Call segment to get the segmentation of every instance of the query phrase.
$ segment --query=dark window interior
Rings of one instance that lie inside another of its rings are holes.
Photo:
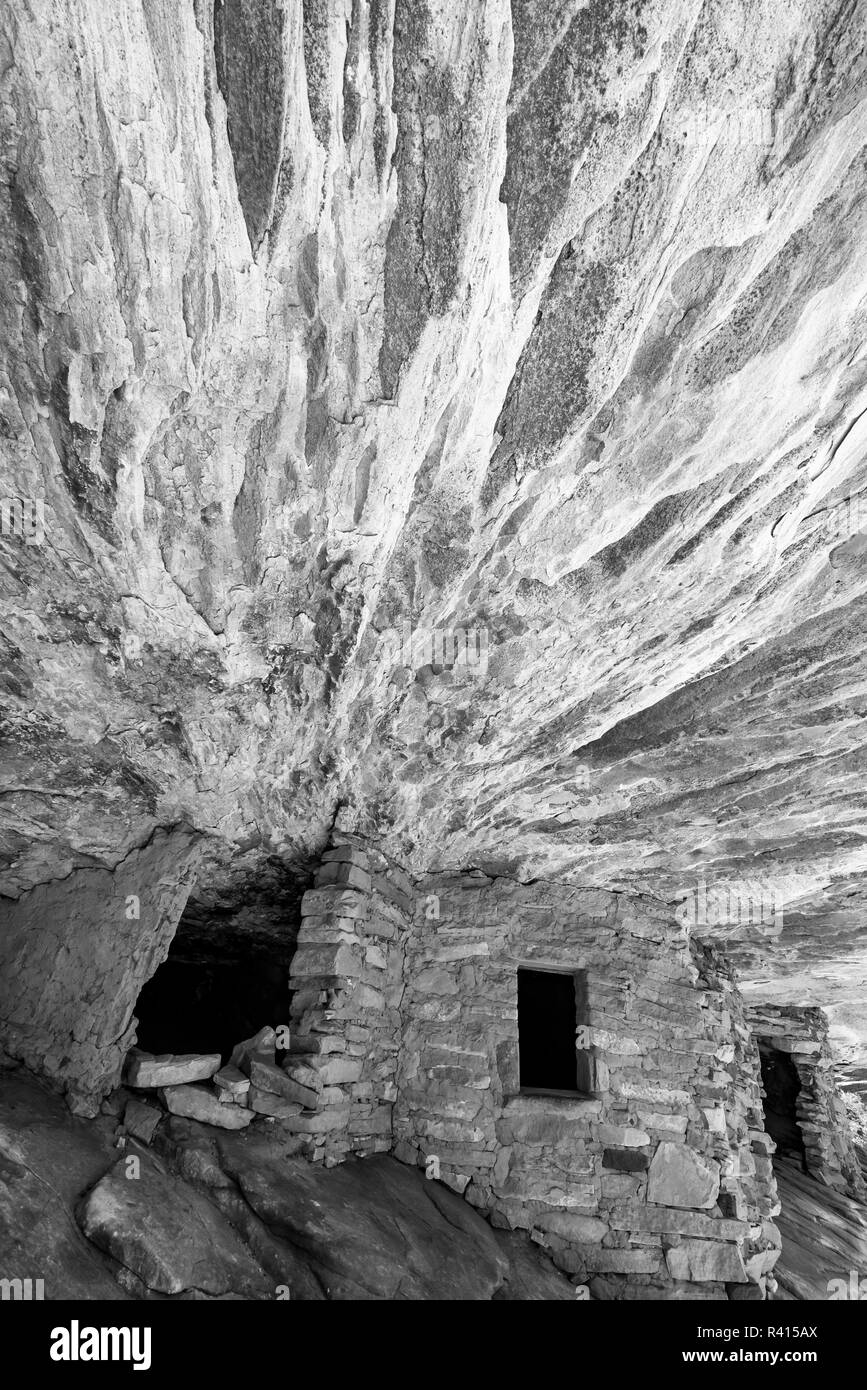
[[[790,1056],[760,1041],[759,1048],[762,1080],[765,1097],[763,1103],[766,1130],[775,1142],[779,1155],[790,1155],[800,1160],[803,1166],[805,1155],[804,1144],[797,1118],[796,1104],[801,1085],[797,1070]]]
[[[576,974],[518,968],[518,1021],[520,1084],[521,1091],[537,1091],[579,1093],[579,1071],[576,1050],[577,1004]]]

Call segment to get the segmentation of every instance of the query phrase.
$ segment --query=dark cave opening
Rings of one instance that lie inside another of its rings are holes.
[[[258,1031],[265,1024],[289,1023],[288,969],[259,956],[246,961],[188,960],[171,954],[142,989],[135,1012],[139,1020],[136,1047],[153,1054],[220,1053],[225,1064],[235,1045]]]
[[[803,1140],[797,1118],[797,1099],[801,1089],[801,1084],[797,1069],[791,1057],[761,1040],[759,1048],[762,1082],[765,1093],[763,1104],[766,1130],[776,1144],[778,1155],[796,1157],[804,1166],[805,1152]]]
[[[181,920],[166,959],[143,986],[134,1011],[138,1021],[136,1047],[151,1054],[220,1053],[225,1065],[235,1045],[266,1026],[289,1025],[289,971],[297,937],[298,916],[283,903],[280,908],[278,931],[271,922],[264,931],[258,914],[254,922],[236,913],[224,916],[204,910],[200,903],[191,903]]]

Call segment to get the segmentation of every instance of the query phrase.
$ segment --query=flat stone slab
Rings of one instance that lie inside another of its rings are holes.
[[[747,1283],[748,1278],[739,1249],[735,1244],[688,1239],[682,1241],[679,1245],[667,1251],[666,1260],[669,1272],[674,1279],[696,1282],[719,1281],[729,1283]]]
[[[190,1118],[225,1129],[236,1130],[246,1127],[254,1117],[253,1110],[238,1104],[224,1104],[216,1093],[197,1085],[165,1087],[161,1092],[161,1097],[170,1113]]]
[[[128,1056],[125,1077],[126,1085],[142,1089],[182,1085],[211,1078],[220,1067],[221,1059],[220,1054],[175,1054],[151,1055],[134,1049]]]
[[[215,1073],[213,1080],[216,1087],[230,1095],[233,1099],[242,1101],[249,1091],[251,1082],[238,1068],[228,1064]]]
[[[301,1113],[302,1105],[286,1097],[252,1086],[246,1099],[250,1109],[256,1113],[276,1118],[285,1119],[293,1118]]]
[[[320,1098],[318,1092],[298,1083],[280,1067],[272,1062],[262,1061],[254,1056],[250,1060],[250,1076],[253,1089],[259,1092],[269,1092],[273,1095],[311,1109],[316,1109]]]

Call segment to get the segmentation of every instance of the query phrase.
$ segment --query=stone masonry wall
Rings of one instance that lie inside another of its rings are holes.
[[[119,1082],[125,1055],[136,1039],[134,1009],[140,990],[166,956],[195,877],[199,856],[196,837],[191,831],[157,831],[146,846],[129,854],[115,869],[83,869],[38,886],[14,901],[4,900],[0,906],[0,1045],[5,1052],[63,1089],[73,1110],[95,1115],[101,1098]]]
[[[404,950],[411,919],[412,888],[408,877],[382,854],[358,840],[348,837],[325,852],[313,886],[301,900],[302,923],[291,968],[290,1047],[284,1067],[297,1086],[293,1097],[305,1106],[297,1116],[280,1121],[284,1130],[302,1137],[301,1150],[314,1159],[334,1163],[352,1153],[361,1155],[392,1149],[392,1112],[396,1094],[397,1057],[400,1048]]]
[[[751,1005],[746,1012],[746,1018],[758,1043],[789,1055],[797,1071],[801,1089],[796,1101],[796,1119],[804,1144],[807,1170],[819,1181],[863,1200],[867,1194],[851,1133],[845,1104],[836,1086],[833,1055],[828,1035],[828,1019],[819,1007]]]
[[[772,1218],[779,1211],[770,1155],[773,1145],[762,1127],[758,1057],[731,975],[717,952],[692,941],[663,905],[653,900],[546,883],[528,885],[476,875],[426,877],[406,955],[403,1031],[394,1126],[397,1157],[428,1166],[499,1225],[529,1229],[564,1270],[587,1281],[600,1298],[761,1298],[781,1242]],[[586,971],[587,1078],[590,1094],[578,1097],[518,1093],[517,968],[521,965]]]

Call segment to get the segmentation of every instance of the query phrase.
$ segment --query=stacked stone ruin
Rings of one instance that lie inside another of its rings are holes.
[[[841,1100],[835,1090],[826,1021],[819,1010],[745,1006],[723,955],[696,939],[668,906],[653,898],[543,881],[528,884],[475,872],[429,875],[413,883],[401,867],[355,836],[341,836],[323,855],[312,886],[304,895],[284,1019],[270,1019],[223,1062],[219,1053],[154,1057],[134,1049],[126,1057],[123,1134],[149,1144],[164,1112],[228,1129],[267,1125],[287,1151],[327,1164],[387,1151],[451,1187],[498,1226],[527,1231],[561,1269],[599,1298],[763,1298],[771,1288],[780,1243],[772,1141],[764,1125],[759,1040],[790,1054],[801,1078],[798,1115],[810,1170],[820,1181],[864,1194]],[[572,974],[581,981],[575,1093],[529,1093],[521,1086],[517,986],[519,967]],[[68,1057],[62,1081],[77,1107],[93,1107],[120,1078],[116,1049],[75,1069],[75,1039],[62,1036],[63,1015],[55,1015],[55,1049]],[[7,1031],[5,1042],[38,1070],[15,1032]],[[164,957],[168,923],[151,962]]]
[[[417,920],[407,953],[402,1045],[395,1124],[396,1154],[410,1161],[435,1162],[441,1177],[499,1224],[528,1230],[561,1268],[588,1282],[595,1297],[762,1297],[781,1242],[772,1217],[779,1211],[770,1155],[773,1146],[762,1126],[758,1058],[731,975],[717,952],[697,946],[662,903],[597,890],[466,876],[427,879],[421,894],[439,903],[439,918]],[[585,971],[592,1093],[574,1099],[520,1093],[515,975],[519,964]]]
[[[835,1064],[829,1040],[827,1018],[820,1008],[758,1004],[747,1008],[746,1017],[758,1045],[776,1050],[789,1056],[800,1080],[800,1091],[796,1099],[796,1121],[804,1146],[805,1165],[809,1173],[819,1181],[862,1200],[867,1196],[867,1190],[849,1127],[845,1104],[837,1088],[834,1070]]]

